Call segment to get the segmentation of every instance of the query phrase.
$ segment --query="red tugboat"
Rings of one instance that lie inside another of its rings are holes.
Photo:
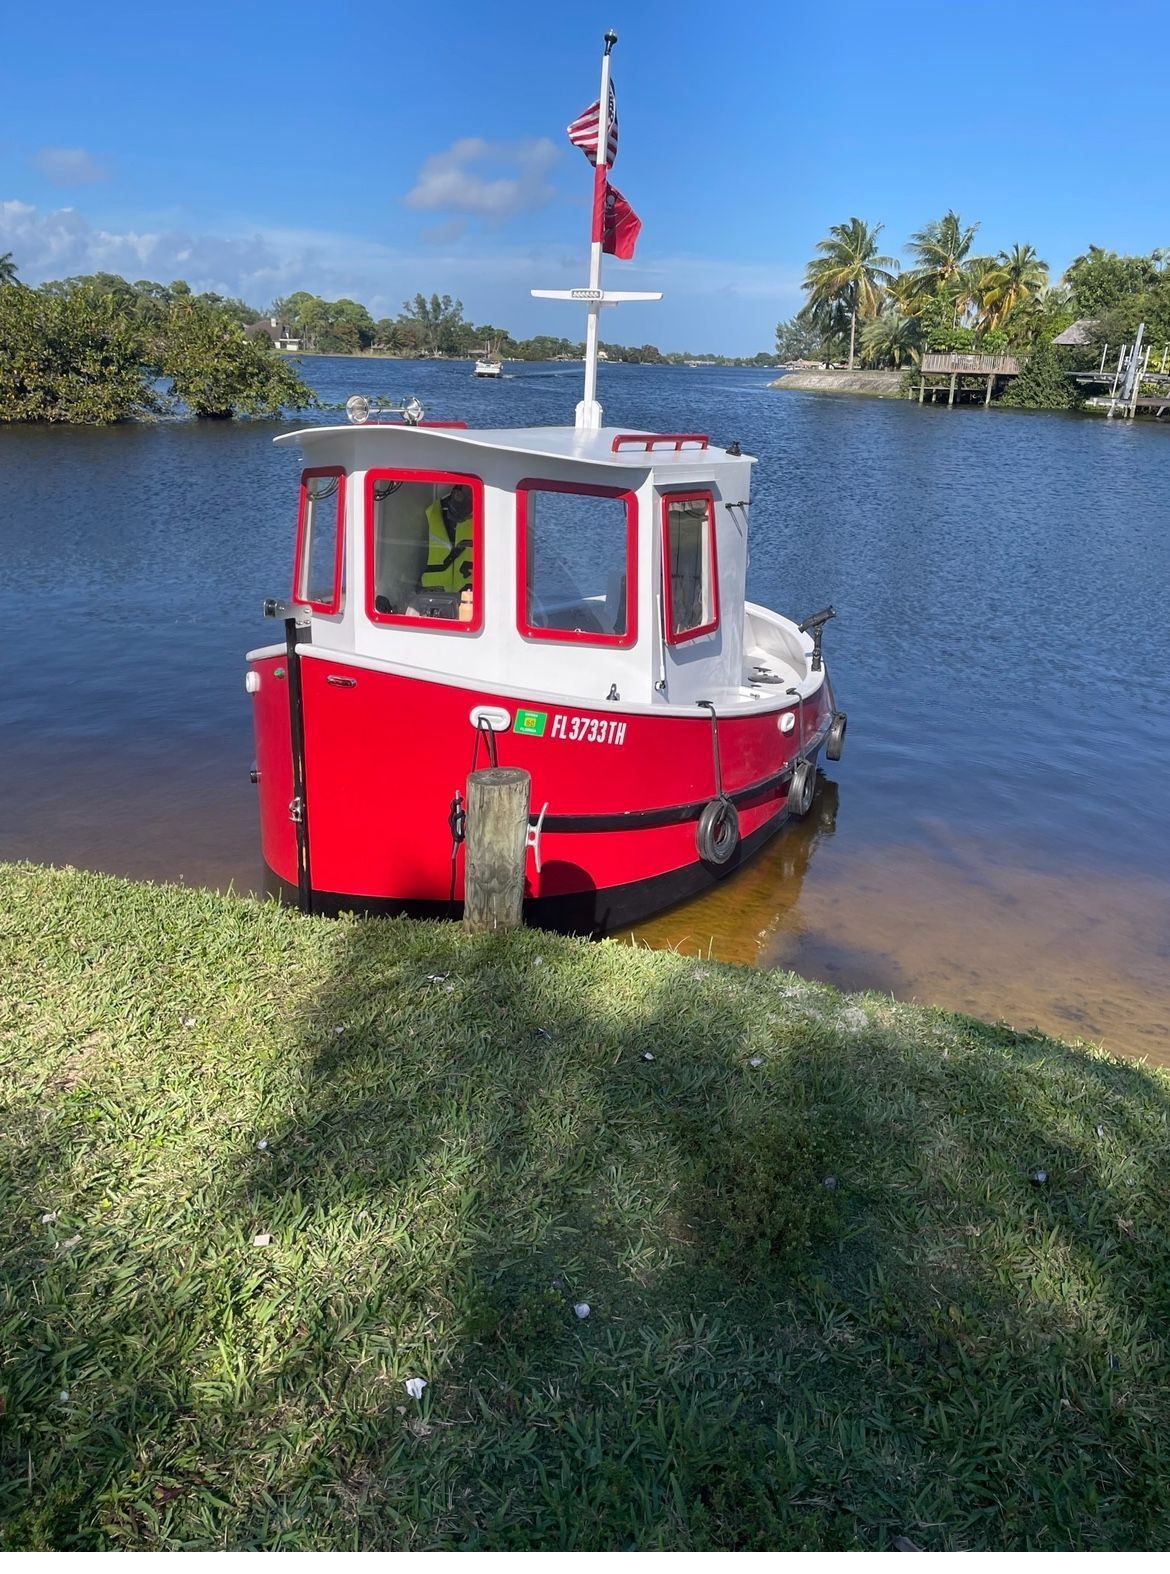
[[[357,397],[346,407],[352,423],[280,436],[304,451],[291,601],[264,608],[284,621],[284,641],[249,652],[264,860],[276,883],[305,910],[455,913],[463,897],[462,816],[468,771],[493,763],[525,768],[532,778],[525,917],[546,925],[599,934],[696,893],[737,867],[813,799],[817,755],[839,758],[846,729],[820,651],[828,608],[799,624],[745,599],[751,457],[692,433],[627,432],[604,427],[596,389],[599,308],[618,300],[657,298],[601,290],[601,254],[614,247],[608,171],[616,144],[607,37],[598,107],[591,115],[595,194],[590,285],[577,291],[532,293],[583,300],[589,311],[584,394],[572,427],[471,430],[458,423],[426,423],[415,400],[386,420]]]

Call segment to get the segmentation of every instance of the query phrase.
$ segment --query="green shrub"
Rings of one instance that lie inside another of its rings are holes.
[[[1066,372],[1059,353],[1051,343],[1041,342],[1028,359],[1022,373],[1012,381],[998,402],[1006,407],[1022,409],[1051,409],[1060,410],[1077,408],[1083,400],[1077,385]]]
[[[152,414],[163,404],[147,373],[140,334],[109,297],[87,289],[59,297],[12,285],[0,289],[0,421],[21,422],[37,421],[104,424]]]

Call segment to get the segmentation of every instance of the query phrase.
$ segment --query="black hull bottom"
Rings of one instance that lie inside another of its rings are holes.
[[[717,867],[700,861],[662,875],[617,886],[526,900],[522,916],[526,925],[557,932],[600,937],[643,920],[702,893],[742,867],[790,818],[785,808],[741,842],[728,862]],[[333,918],[346,911],[369,916],[456,919],[462,915],[461,901],[406,901],[313,890],[311,908],[313,914]],[[268,895],[292,906],[298,906],[298,889],[265,866],[265,888]]]

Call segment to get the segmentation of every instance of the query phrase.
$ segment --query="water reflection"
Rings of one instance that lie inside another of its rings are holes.
[[[839,797],[838,784],[819,773],[813,805],[806,818],[790,821],[749,863],[694,900],[617,933],[617,937],[654,947],[662,946],[742,963],[757,962],[777,934],[799,914],[805,879],[818,846],[836,831]]]

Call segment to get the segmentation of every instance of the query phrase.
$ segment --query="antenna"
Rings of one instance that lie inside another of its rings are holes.
[[[606,291],[602,289],[601,278],[606,194],[608,185],[610,117],[610,56],[618,35],[611,29],[605,33],[598,106],[597,149],[595,164],[589,285],[567,290],[531,290],[532,297],[578,301],[586,304],[588,313],[583,397],[576,407],[575,425],[578,429],[597,430],[601,428],[603,411],[596,396],[600,311],[602,307],[629,301],[661,300],[663,292]]]

